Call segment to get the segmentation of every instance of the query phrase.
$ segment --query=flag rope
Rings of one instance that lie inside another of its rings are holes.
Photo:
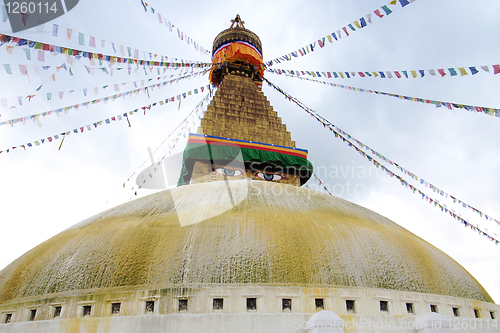
[[[22,117],[12,119],[0,122],[0,126],[8,124],[12,126],[17,123],[23,123],[31,119],[35,122],[41,127],[41,123],[39,123],[39,117],[44,117],[59,113],[73,109],[78,109],[81,105],[82,107],[90,105],[97,104],[102,102],[105,103],[110,100],[113,101],[120,97],[131,96],[135,93],[137,94],[142,90],[146,91],[147,88],[152,87],[159,87],[176,82],[180,81],[178,80],[189,78],[196,74],[197,75],[201,73],[204,74],[210,70],[208,69],[203,70],[203,71],[188,75],[178,78],[171,80],[165,81],[161,83],[157,83],[144,87],[135,89],[121,93],[108,96],[64,107],[40,113],[30,115]],[[178,95],[176,99],[180,100],[180,95]],[[175,97],[174,97],[170,98],[172,102]],[[170,99],[164,100],[166,101]]]
[[[444,70],[448,71],[450,76],[459,76],[475,75],[481,72],[476,68],[479,67],[484,72],[491,73],[490,68],[492,68],[495,75],[500,73],[500,64],[495,65],[475,66],[464,67],[435,69],[419,70],[401,70],[397,71],[393,70],[389,71],[335,71],[321,71],[323,72],[315,71],[292,70],[280,69],[266,68],[266,71],[279,75],[283,74],[287,74],[295,76],[306,75],[316,78],[316,77],[337,78],[347,79],[356,77],[367,78],[421,78],[425,76],[427,71],[432,76],[440,75],[441,78],[449,74]]]
[[[0,154],[4,152],[8,153],[18,148],[24,148],[26,151],[26,147],[30,147],[39,146],[47,141],[51,142],[54,140],[58,140],[60,135],[64,137],[73,133],[78,134],[84,132],[85,127],[89,132],[92,127],[96,128],[101,125],[105,124],[109,124],[113,121],[121,121],[123,118],[138,112],[139,110],[143,110],[145,115],[147,110],[149,110],[153,107],[175,101],[177,99],[181,100],[181,95],[177,95],[176,97],[167,98],[151,104],[143,106],[139,108],[107,118],[103,120],[97,121],[90,124],[80,126],[71,130],[55,135],[47,137],[42,139],[36,140],[32,143],[31,142],[17,146],[2,150],[0,150]],[[189,91],[188,93],[183,93],[182,98],[193,95],[193,91]],[[202,86],[199,90],[204,93],[206,86]],[[197,94],[198,89],[194,89],[194,94]],[[38,120],[37,116],[34,120]]]
[[[442,204],[438,201],[429,197],[423,192],[409,183],[401,177],[395,174],[375,159],[371,157],[361,149],[363,148],[390,164],[396,166],[403,174],[408,175],[414,180],[418,180],[419,177],[379,153],[353,137],[333,124],[313,110],[308,107],[301,102],[278,87],[265,78],[263,78],[271,87],[285,96],[290,101],[296,104],[305,111],[312,116],[324,126],[334,133],[336,137],[340,138],[364,157],[365,157],[376,166],[382,168],[389,176],[394,177],[399,180],[402,185],[411,189],[414,193],[418,192],[422,197],[422,199],[428,199],[429,203],[433,203],[443,211],[458,220],[467,227],[467,226],[493,241],[498,245],[500,241],[467,221],[452,210],[448,209],[445,204]],[[478,213],[481,217],[485,216],[487,220],[494,221],[500,226],[499,221],[487,215],[453,196],[449,195],[455,202],[458,201],[464,208],[468,208]],[[420,178],[420,182],[442,195],[446,193]],[[356,142],[361,148],[359,148],[349,140]]]
[[[321,49],[327,44],[326,39],[330,43],[340,40],[343,36],[347,37],[357,29],[361,29],[372,23],[372,15],[374,14],[381,19],[386,16],[390,15],[396,7],[388,7],[397,5],[397,0],[393,0],[388,3],[378,8],[374,11],[332,33],[313,42],[297,50],[267,62],[265,62],[265,66],[268,67],[281,62],[282,61],[290,61],[294,58],[312,53],[318,45]],[[402,8],[409,4],[417,0],[399,0]]]
[[[393,97],[404,100],[423,103],[435,105],[436,108],[442,107],[446,107],[450,110],[455,109],[464,109],[471,112],[477,112],[486,114],[491,116],[500,117],[500,109],[494,108],[477,106],[432,100],[390,93],[383,92],[375,90],[366,89],[350,86],[337,84],[329,82],[313,79],[301,77],[293,76],[285,74],[285,76],[296,78],[303,80],[319,83],[330,86],[349,90],[354,91],[368,93],[372,93],[378,95]]]

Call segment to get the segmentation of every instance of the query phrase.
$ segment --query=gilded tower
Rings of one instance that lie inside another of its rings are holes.
[[[184,155],[184,164],[179,185],[225,180],[251,179],[283,183],[300,186],[308,180],[312,172],[312,166],[307,160],[307,150],[297,148],[288,131],[261,90],[263,73],[262,45],[258,36],[244,27],[244,23],[238,14],[230,27],[218,34],[213,43],[213,67],[210,73],[210,82],[218,88],[203,118],[196,134],[191,134]]]

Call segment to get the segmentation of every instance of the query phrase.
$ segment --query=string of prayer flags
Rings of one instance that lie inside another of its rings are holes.
[[[31,102],[32,99],[36,97],[43,97],[47,99],[47,100],[51,100],[52,95],[58,95],[59,99],[63,99],[63,96],[67,96],[75,93],[77,90],[73,89],[68,91],[51,92],[43,93],[44,94],[36,93],[25,96],[20,96],[16,98],[1,98],[1,106],[7,107],[16,106],[17,104],[22,105],[22,101],[26,101]],[[172,79],[167,82],[170,84],[175,83],[183,79],[192,77],[196,77],[199,75],[204,75],[210,70],[208,69],[202,71],[182,76],[178,78]],[[82,92],[83,96],[87,96],[87,91],[94,91],[95,96],[99,93],[99,88],[105,89],[110,85],[106,85],[98,87],[77,89]],[[137,80],[132,82],[124,82],[117,85],[121,86],[133,83],[135,87],[137,89]],[[166,79],[167,75],[162,77],[157,77],[156,80]],[[147,78],[148,82],[152,81],[155,78]],[[40,91],[43,84],[36,90]],[[145,80],[142,80],[142,87]],[[171,79],[174,75],[170,75]],[[21,67],[25,65],[19,65]]]
[[[206,103],[207,105],[211,99],[209,92],[197,105],[161,143],[153,152],[154,154],[163,146],[169,141],[168,149],[168,153],[163,156],[160,160],[162,160],[172,153],[172,149],[173,150],[180,139],[181,136],[186,135],[190,133],[192,128],[198,128],[204,113],[203,107]],[[113,195],[112,197],[107,200],[106,205],[123,187],[124,189],[127,185],[139,171],[134,171],[117,191]],[[143,166],[150,162],[150,159],[146,159],[136,170],[141,170]],[[131,190],[134,191],[136,186],[134,181],[134,184]]]
[[[326,45],[325,41],[328,40],[329,44],[339,40],[343,37],[347,37],[353,32],[359,29],[365,28],[369,24],[373,23],[372,19],[374,14],[381,19],[391,14],[397,6],[397,0],[393,0],[383,6],[353,22],[335,31],[330,34],[315,41],[299,49],[265,63],[265,66],[268,67],[285,61],[289,61],[300,56],[312,53],[317,47],[322,48]],[[415,1],[416,0],[398,0],[402,8]]]
[[[40,57],[40,52],[47,52],[65,54],[78,59],[82,58],[87,58],[91,61],[99,60],[100,63],[105,62],[109,63],[110,67],[116,63],[122,63],[151,66],[154,67],[181,67],[204,68],[212,66],[212,63],[194,62],[172,62],[164,61],[166,59],[161,59],[162,61],[156,61],[138,58],[134,59],[129,54],[129,57],[120,57],[98,53],[94,53],[77,49],[73,49],[25,39],[4,34],[0,34],[0,45],[7,43],[14,43],[14,45],[19,47],[25,45],[32,49],[38,49]]]
[[[486,66],[475,66],[452,68],[442,69],[438,69],[436,74],[436,69],[420,70],[378,71],[325,71],[304,71],[266,68],[266,71],[279,75],[286,74],[294,76],[309,76],[315,78],[336,78],[347,79],[356,77],[363,78],[420,78],[425,77],[426,73],[432,76],[439,77],[443,77],[449,74],[451,76],[458,76],[457,71],[461,76],[472,75],[476,75],[479,71],[477,67],[490,74],[490,67],[492,68],[494,74],[500,74],[500,65],[488,65]]]
[[[158,88],[177,81],[182,78],[177,79],[166,81],[162,83],[157,83],[150,85],[146,87],[136,89],[122,93],[116,94],[109,96],[93,100],[48,111],[23,117],[12,119],[6,121],[0,122],[0,126],[5,125],[11,125],[12,127],[17,123],[26,123],[26,121],[32,120],[35,121],[40,116],[44,118],[53,114],[58,114],[64,111],[68,111],[73,109],[78,110],[78,108],[101,103],[106,103],[109,101],[114,101],[121,97],[130,96],[132,97],[134,93],[137,94],[143,91],[146,93],[148,88],[158,87]],[[203,86],[199,89],[202,91],[206,88],[208,89],[208,86]],[[175,97],[172,97],[168,99],[173,102]],[[192,95],[192,93],[183,95],[184,99],[187,95]],[[48,100],[52,97],[47,96]],[[184,78],[191,77],[190,76],[182,77]],[[87,90],[84,88],[84,92]],[[168,103],[165,100],[164,103]]]
[[[436,192],[443,196],[450,197],[456,203],[458,202],[462,207],[470,209],[478,213],[480,217],[484,217],[489,221],[493,221],[500,225],[499,221],[460,200],[456,196],[452,196],[440,189],[424,180],[376,151],[339,128],[313,110],[308,107],[294,97],[285,92],[280,88],[264,78],[263,78],[269,85],[282,94],[289,100],[295,103],[322,124],[326,128],[333,132],[337,138],[341,139],[348,144],[348,146],[353,147],[359,153],[377,166],[382,168],[388,175],[397,179],[406,187],[423,194],[423,192],[419,191],[412,185],[408,184],[405,180],[388,169],[375,159],[369,156],[369,152],[389,164],[394,166],[404,174],[409,176],[417,182],[420,178],[420,183],[432,189]],[[473,229],[478,231],[483,235],[487,237],[498,245],[500,241],[491,236],[478,228],[472,225],[458,215],[451,211],[444,205],[435,204],[446,213],[450,212],[450,216],[454,217],[467,226],[469,226]],[[432,202],[437,202],[434,198]],[[363,147],[367,152],[363,151]],[[353,144],[355,141],[357,145]]]
[[[60,37],[65,36],[71,40],[73,35],[73,33],[78,35],[78,41],[80,45],[85,46],[87,45],[94,48],[99,44],[101,45],[102,48],[105,48],[107,43],[111,45],[115,54],[118,54],[116,46],[118,46],[118,50],[123,50],[124,46],[118,43],[113,42],[104,40],[105,39],[99,39],[93,36],[88,36],[88,44],[86,43],[86,39],[84,32],[77,32],[73,30],[63,26],[57,24],[53,24],[52,31],[52,37]],[[143,50],[134,49],[137,54],[137,57],[134,59],[138,59],[138,53],[141,52],[146,56],[146,54],[149,54],[149,59],[156,59],[159,55],[155,53],[143,51]],[[66,34],[59,34],[59,31],[66,31]],[[122,55],[126,54],[122,51]],[[126,48],[131,49],[130,46]],[[96,41],[100,40],[100,43]]]
[[[111,122],[123,120],[125,116],[125,118],[138,112],[142,109],[151,109],[152,107],[161,106],[167,103],[175,101],[175,97],[170,97],[140,108],[113,116],[96,122],[78,127],[68,131],[31,142],[17,146],[2,150],[0,150],[0,154],[4,152],[8,153],[18,148],[24,148],[26,151],[26,147],[35,147],[40,145],[46,142],[52,142],[53,140],[57,140],[62,136],[70,135],[72,133],[76,134],[84,132],[85,128],[89,131],[93,128],[92,127],[96,128],[101,125],[106,124],[110,124]],[[36,114],[38,115],[34,115],[34,121],[37,121],[41,114]],[[199,89],[202,93],[206,87],[204,86]],[[58,109],[57,112],[61,112]],[[189,94],[190,97],[192,94]]]
[[[174,28],[175,28],[179,39],[186,42],[189,45],[193,45],[194,49],[204,55],[212,54],[210,50],[203,47],[178,28],[176,28],[173,24],[168,21],[158,12],[146,2],[141,0],[141,4],[147,14],[148,10],[148,6],[150,8],[149,12],[154,15],[156,15],[160,24],[165,24],[165,27],[169,29],[169,32],[174,32]]]
[[[402,95],[390,93],[367,89],[359,88],[351,86],[335,84],[330,82],[322,81],[301,76],[297,76],[286,74],[284,75],[304,80],[311,81],[338,88],[354,91],[366,93],[370,93],[380,95],[392,97],[404,100],[416,102],[433,105],[437,108],[444,107],[448,108],[449,110],[456,109],[463,109],[472,112],[479,113],[483,113],[491,116],[500,117],[500,109],[470,105],[426,99]]]
[[[325,189],[329,195],[332,196],[332,194],[326,186],[321,180],[314,172],[313,175],[318,182],[319,184],[319,186],[323,187],[324,191]]]

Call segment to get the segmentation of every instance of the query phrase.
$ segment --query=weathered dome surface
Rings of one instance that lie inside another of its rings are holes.
[[[76,295],[91,292],[118,290],[140,290],[146,288],[167,288],[246,284],[261,285],[293,285],[297,286],[378,288],[446,295],[493,302],[491,298],[478,282],[461,266],[441,251],[379,214],[344,200],[305,189],[281,184],[245,180],[231,182],[230,186],[224,182],[217,182],[189,185],[162,192],[116,207],[92,217],[62,232],[26,253],[0,272],[0,303],[23,298],[39,298],[54,295]],[[207,220],[181,228],[178,217],[195,220],[203,216],[213,216]],[[231,201],[223,200],[229,196],[227,188],[231,188]],[[238,204],[230,210],[231,202]]]

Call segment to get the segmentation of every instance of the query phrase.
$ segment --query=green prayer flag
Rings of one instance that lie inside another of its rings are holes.
[[[11,64],[3,64],[4,67],[6,72],[8,72],[6,73],[12,75],[12,71],[10,65]]]
[[[5,22],[6,22],[6,21],[8,17],[7,11],[5,6],[2,5],[2,21]]]
[[[392,14],[392,10],[391,10],[385,5],[381,7],[385,12],[388,16],[391,12]]]
[[[24,52],[26,53],[27,60],[31,60],[31,53],[29,48],[24,48]]]

